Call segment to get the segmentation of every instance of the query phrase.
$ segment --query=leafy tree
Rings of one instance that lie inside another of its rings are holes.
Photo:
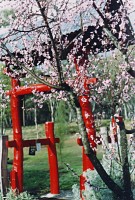
[[[55,130],[57,137],[61,138],[60,139],[60,143],[58,144],[59,146],[59,151],[61,160],[62,162],[62,149],[64,145],[64,142],[65,136],[68,132],[68,106],[67,107],[66,102],[62,101],[59,101],[57,104],[57,106],[55,114],[55,119],[56,125]]]
[[[96,102],[96,108],[95,112],[105,112],[109,119],[113,114],[114,116],[117,107],[121,107],[124,111],[124,106],[128,105],[128,102],[132,102],[133,101],[134,91],[134,79],[130,77],[130,76],[125,70],[124,72],[122,67],[119,67],[122,60],[123,59],[119,53],[115,54],[113,52],[105,58],[102,54],[102,56],[97,56],[95,60],[94,58],[92,63],[95,65],[98,65],[98,68],[95,68],[94,71],[89,67],[89,73],[94,73],[94,76],[99,77],[99,79],[95,90],[92,91],[93,95],[93,102]]]
[[[5,9],[1,11],[0,16],[0,29],[2,27],[6,27],[10,25],[10,21],[15,19],[15,14],[13,10],[11,9]]]
[[[10,80],[6,78],[8,77],[5,74],[4,76],[3,69],[3,64],[0,64],[1,68],[0,73],[0,89],[1,87],[0,92],[0,119],[1,133],[3,134],[6,127],[9,127],[11,125],[10,110],[8,98],[5,93],[5,91],[10,89]]]

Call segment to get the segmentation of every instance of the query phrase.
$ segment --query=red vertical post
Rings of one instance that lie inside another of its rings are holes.
[[[54,123],[52,122],[47,122],[46,121],[45,126],[46,137],[50,139],[50,141],[48,147],[48,156],[50,171],[50,188],[51,194],[58,194],[60,193],[59,184],[59,179],[58,168],[58,164],[56,148],[54,133]]]
[[[86,179],[83,175],[82,173],[80,176],[80,196],[82,200],[85,200],[83,197],[82,191],[85,191],[85,183]]]
[[[88,138],[90,142],[90,144],[93,149],[96,148],[96,142],[95,144],[96,134],[95,127],[94,118],[91,107],[89,100],[89,96],[83,96],[79,97],[79,100],[82,112],[82,116],[85,126],[88,136]],[[94,168],[91,162],[88,157],[85,153],[84,148],[83,149],[83,171],[84,171],[90,168],[92,170],[94,170]]]
[[[91,147],[92,147],[94,151],[96,147],[96,142],[95,144],[96,134],[95,128],[94,117],[92,111],[92,110],[89,100],[89,96],[85,95],[87,96],[83,96],[79,97],[79,100],[82,112],[82,116],[85,126],[88,136],[88,138],[90,142]],[[82,147],[82,156],[83,162],[82,160],[83,164],[83,172],[87,170],[88,169],[94,170],[94,167],[89,158],[85,153],[84,147]],[[85,183],[86,179],[83,177],[83,173],[80,177],[80,193],[82,200],[84,200],[82,193],[83,190],[85,190]]]
[[[21,109],[20,104],[20,97],[15,95],[17,94],[14,92],[16,91],[16,87],[19,87],[20,85],[20,84],[19,80],[15,79],[12,79],[12,86],[11,103],[11,112],[12,118],[13,136],[14,141],[15,139],[16,145],[14,148],[14,156],[13,165],[11,173],[11,187],[13,190],[17,189],[19,193],[23,191],[23,144],[22,135],[21,120],[20,113]]]
[[[115,143],[116,142],[118,141],[117,134],[117,126],[115,117],[113,116],[111,119],[111,126],[113,130],[112,133],[113,131],[113,137],[115,138],[111,138],[114,139]]]
[[[96,78],[92,78],[84,77],[84,91],[82,96],[79,96],[79,101],[81,109],[82,116],[85,126],[90,144],[94,151],[95,151],[96,147],[96,142],[95,144],[96,136],[96,132],[95,127],[94,116],[92,112],[92,108],[89,99],[90,93],[89,84],[94,84],[98,81],[97,80]],[[83,168],[83,172],[87,170],[88,169],[94,170],[94,167],[89,158],[85,153],[84,147],[82,147],[82,156]],[[86,61],[87,63],[87,55],[86,55],[80,59],[78,63],[77,62],[76,57],[74,60],[76,70],[78,74],[78,76],[81,76],[79,66],[83,66]],[[83,190],[85,190],[85,182],[86,180],[84,176],[83,178],[83,173],[80,177],[80,193],[82,200],[84,200],[82,193]]]

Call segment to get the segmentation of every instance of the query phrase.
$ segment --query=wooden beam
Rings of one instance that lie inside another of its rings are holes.
[[[0,135],[0,191],[2,195],[5,195],[7,191],[8,185],[8,173],[7,166],[8,152],[8,148],[6,146],[6,141],[8,140],[8,136],[2,135]]]

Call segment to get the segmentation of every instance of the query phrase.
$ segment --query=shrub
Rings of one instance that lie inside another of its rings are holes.
[[[36,198],[28,193],[29,192],[24,191],[26,192],[21,193],[18,195],[14,194],[16,193],[10,189],[9,189],[5,197],[3,197],[0,193],[0,200],[36,200]]]

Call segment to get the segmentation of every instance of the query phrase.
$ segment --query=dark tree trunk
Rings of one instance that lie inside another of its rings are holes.
[[[119,122],[120,134],[120,140],[121,156],[122,165],[123,175],[123,182],[124,194],[125,200],[133,200],[133,196],[131,188],[130,172],[129,167],[128,156],[128,152],[127,145],[128,145],[126,133],[125,125],[123,121],[121,121]]]

